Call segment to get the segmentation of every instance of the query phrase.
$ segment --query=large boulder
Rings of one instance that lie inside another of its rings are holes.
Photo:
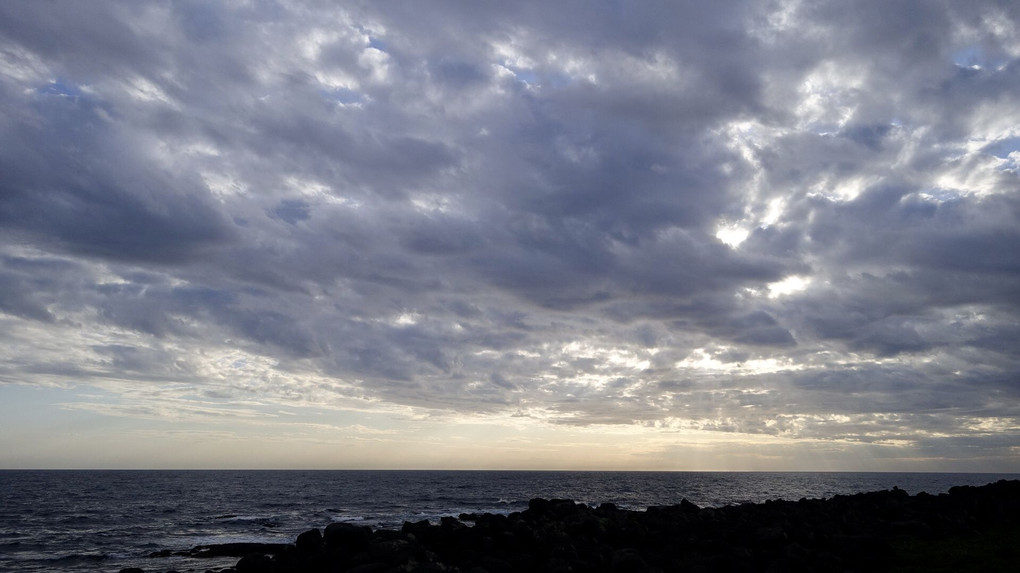
[[[324,542],[331,547],[359,547],[365,545],[372,537],[372,529],[367,526],[358,526],[350,523],[342,522],[327,524],[324,533]]]
[[[300,534],[295,547],[257,544],[228,544],[199,548],[198,553],[209,555],[251,550],[237,565],[236,573],[297,573],[336,571],[367,573],[390,571],[456,571],[480,573],[575,571],[609,572],[666,571],[712,571],[949,570],[1015,571],[1017,556],[1015,540],[1020,538],[1020,482],[1013,480],[979,488],[954,488],[949,494],[910,496],[898,489],[819,500],[781,501],[702,509],[689,502],[632,512],[606,503],[594,510],[569,500],[532,499],[526,511],[508,515],[466,514],[474,523],[473,528],[449,516],[436,525],[427,521],[405,524],[402,530],[377,530],[342,522],[328,525],[323,535],[316,529]]]
[[[299,552],[308,553],[317,551],[323,543],[323,536],[319,529],[311,529],[300,534],[296,540],[296,547]]]
[[[273,567],[272,560],[266,555],[262,553],[251,553],[241,558],[235,566],[237,573],[272,573]]]

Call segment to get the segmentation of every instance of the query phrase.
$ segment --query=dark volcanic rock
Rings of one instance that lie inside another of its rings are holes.
[[[327,526],[324,531],[324,542],[330,547],[345,547],[360,546],[365,544],[372,538],[372,529],[366,526],[358,526],[348,523],[332,523]]]
[[[317,529],[312,529],[301,534],[297,537],[295,545],[297,550],[301,552],[313,552],[319,549],[323,542],[323,534]]]
[[[241,558],[238,562],[235,568],[238,573],[271,573],[274,569],[274,565],[271,559],[266,555],[262,553],[252,553]]]
[[[427,522],[405,523],[400,531],[377,530],[340,523],[327,526],[322,537],[317,529],[302,533],[295,545],[282,545],[234,544],[196,548],[192,554],[245,550],[236,573],[440,571],[472,573],[549,572],[747,571],[1015,571],[1020,552],[1020,481],[1002,481],[982,487],[956,487],[946,494],[910,496],[898,489],[818,500],[782,501],[703,509],[685,500],[678,505],[651,507],[644,511],[629,511],[605,503],[594,509],[568,500],[532,499],[526,511],[509,515],[463,514],[460,520],[449,517],[434,525]]]

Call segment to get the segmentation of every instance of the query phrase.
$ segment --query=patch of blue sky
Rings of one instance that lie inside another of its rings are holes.
[[[518,80],[531,85],[539,85],[539,78],[537,73],[530,69],[519,68],[515,67],[508,67],[514,74]]]
[[[803,127],[804,131],[811,132],[822,137],[834,137],[838,136],[841,128],[839,124],[833,123],[812,122],[807,124]]]
[[[84,93],[76,85],[61,78],[57,78],[50,83],[40,87],[36,91],[41,94],[48,95],[53,95],[65,97],[79,97]]]
[[[1008,63],[1008,59],[1003,57],[991,54],[979,45],[968,45],[954,52],[952,58],[954,64],[960,67],[976,70],[988,69],[999,70]]]
[[[936,187],[932,187],[918,193],[923,197],[936,201],[938,203],[944,203],[956,201],[959,201],[962,197],[958,190]]]
[[[562,87],[575,82],[574,78],[568,74],[562,73],[555,73],[546,75],[544,85],[551,87]]]
[[[1013,137],[1011,138],[1001,139],[987,145],[982,150],[983,152],[1003,159],[1007,159],[1012,152],[1020,152],[1020,137]]]
[[[343,105],[350,105],[362,103],[364,101],[361,93],[347,88],[335,88],[331,89],[324,89],[320,90],[320,95],[328,101],[334,102]]]
[[[370,36],[369,41],[369,47],[374,48],[383,52],[388,52],[387,48],[386,43],[382,40],[378,38]]]
[[[564,87],[571,84],[575,81],[573,77],[565,73],[556,72],[548,73],[544,72],[540,73],[532,68],[524,68],[503,64],[506,68],[513,72],[517,80],[525,83],[530,86],[553,88]]]
[[[962,48],[953,53],[952,57],[954,64],[964,67],[969,67],[973,65],[981,65],[978,63],[981,59],[981,54],[982,52],[979,46],[975,45],[971,45]]]

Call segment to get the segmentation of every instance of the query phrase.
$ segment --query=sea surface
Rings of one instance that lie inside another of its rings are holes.
[[[908,473],[623,472],[470,471],[139,471],[1,470],[0,475],[0,571],[117,571],[126,567],[140,567],[148,571],[217,569],[235,564],[236,558],[206,559],[148,556],[163,549],[184,550],[203,544],[234,542],[291,542],[302,531],[344,521],[380,528],[398,528],[406,521],[437,520],[443,516],[472,512],[508,513],[525,510],[531,497],[566,498],[596,506],[607,501],[627,510],[679,503],[684,498],[702,507],[781,499],[820,498],[900,487],[910,493],[942,493],[956,485],[982,485],[1002,479],[1019,479],[1020,474]]]

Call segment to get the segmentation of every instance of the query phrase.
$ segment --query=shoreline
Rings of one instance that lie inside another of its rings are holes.
[[[485,513],[443,517],[439,523],[405,522],[400,530],[377,529],[341,522],[303,532],[290,544],[225,544],[200,546],[185,552],[157,552],[150,556],[239,557],[235,566],[212,571],[220,573],[278,573],[350,571],[360,573],[396,571],[458,571],[476,573],[567,571],[615,572],[634,571],[1012,571],[1020,557],[1020,480],[1002,480],[982,486],[955,486],[947,493],[910,495],[899,488],[820,499],[781,500],[704,509],[684,500],[675,505],[627,511],[607,502],[594,508],[570,500],[534,498],[526,510],[505,515]],[[120,573],[139,573],[143,569],[123,569]]]

